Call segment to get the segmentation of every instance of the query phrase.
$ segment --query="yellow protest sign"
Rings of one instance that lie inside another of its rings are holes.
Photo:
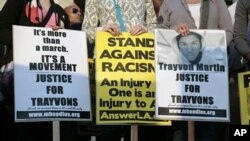
[[[249,125],[250,121],[250,82],[249,84],[250,80],[250,72],[242,72],[244,73],[239,73],[238,76],[239,89],[240,105],[241,120],[241,124],[244,125]]]
[[[97,109],[96,113],[97,119],[97,124],[111,124],[142,123],[142,124],[146,123],[165,124],[170,125],[170,121],[158,121],[154,119],[155,111],[155,83],[154,50],[154,34],[146,33],[139,36],[132,36],[128,33],[123,33],[121,36],[115,37],[106,32],[98,32],[96,36],[96,105]]]

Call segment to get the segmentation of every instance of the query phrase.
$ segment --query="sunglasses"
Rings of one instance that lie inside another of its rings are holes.
[[[72,8],[72,12],[73,14],[77,14],[78,12],[82,13],[80,14],[83,15],[83,11],[79,9],[75,8]]]

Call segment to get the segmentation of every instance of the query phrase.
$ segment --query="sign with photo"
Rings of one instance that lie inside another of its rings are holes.
[[[191,30],[189,35],[185,36],[178,35],[174,30],[158,29],[156,31],[155,59],[156,77],[156,119],[180,120],[203,121],[219,121],[224,122],[229,120],[228,68],[227,61],[226,42],[225,31],[219,30]]]

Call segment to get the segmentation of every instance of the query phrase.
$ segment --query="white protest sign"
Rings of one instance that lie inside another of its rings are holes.
[[[177,120],[206,121],[229,121],[229,109],[228,74],[227,59],[226,42],[225,31],[221,30],[192,30],[189,35],[184,37],[178,34],[173,30],[160,29],[156,31],[156,45],[155,49],[156,73],[156,118],[160,119]]]
[[[14,65],[15,101],[15,121],[36,121],[71,120],[88,121],[92,120],[91,115],[89,80],[87,56],[86,32],[61,29],[57,31],[54,31],[50,28],[33,27],[17,26],[13,26]]]

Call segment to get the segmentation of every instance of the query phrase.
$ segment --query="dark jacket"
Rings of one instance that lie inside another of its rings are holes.
[[[55,16],[56,22],[52,23],[53,26],[60,26],[63,22],[64,28],[68,28],[69,24],[69,21],[68,16],[62,7],[57,4],[52,0],[50,0],[51,4],[50,8],[47,13],[42,19],[37,16],[38,10],[42,9],[40,5],[39,4],[39,0],[7,0],[0,13],[0,44],[5,45],[7,45],[7,54],[0,58],[0,66],[9,62],[13,58],[12,55],[12,25],[32,26],[37,27],[46,27],[50,20],[52,16]]]
[[[63,8],[56,4],[51,0],[51,6],[48,12],[48,13],[41,22],[37,23],[31,22],[30,17],[31,19],[31,14],[27,14],[26,15],[25,10],[32,11],[31,6],[27,7],[32,1],[40,1],[38,0],[7,0],[5,4],[0,13],[0,43],[9,45],[10,47],[12,44],[12,25],[32,26],[41,27],[45,27],[46,24],[51,12],[59,13],[58,14],[59,19],[63,21],[65,25],[65,28],[67,28],[69,24],[69,22],[68,17]],[[57,26],[60,26],[60,22],[56,22]]]
[[[242,56],[246,57],[246,54],[249,53],[250,53],[250,47],[248,46],[247,37],[248,20],[248,17],[250,9],[250,1],[248,0],[238,0],[235,13],[234,33],[234,39],[237,50],[239,51]]]
[[[177,25],[185,23],[189,26],[190,29],[218,29],[225,30],[226,32],[226,37],[227,43],[228,45],[231,41],[233,37],[233,29],[230,14],[224,0],[202,0],[202,2],[200,10],[201,16],[200,23],[200,27],[195,26],[195,21],[192,16],[186,3],[185,0],[164,0],[161,7],[160,8],[158,20],[158,27],[162,28],[173,29]],[[208,5],[205,6],[204,3],[205,5],[208,1]]]

